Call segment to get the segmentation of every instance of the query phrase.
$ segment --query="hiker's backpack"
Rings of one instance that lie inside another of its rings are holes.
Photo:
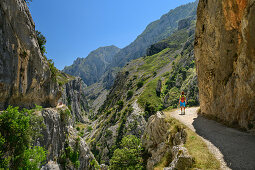
[[[182,102],[184,102],[186,98],[186,96],[185,95],[181,95],[180,98]]]

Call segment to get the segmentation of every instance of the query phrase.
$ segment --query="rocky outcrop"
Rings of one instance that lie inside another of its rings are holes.
[[[80,122],[85,123],[85,119],[84,118],[85,114],[89,112],[89,108],[85,93],[85,90],[86,86],[82,80],[81,78],[75,78],[75,79],[70,81],[63,86],[62,95],[62,99],[61,97],[60,101],[71,109],[72,116],[75,122],[76,120]]]
[[[191,156],[189,154],[186,148],[182,146],[174,146],[172,149],[173,156],[171,157],[173,157],[173,161],[171,162],[169,167],[166,167],[162,170],[187,170],[191,168],[193,164],[193,160]]]
[[[0,109],[3,109],[10,105],[25,107],[33,107],[34,104],[45,106],[55,106],[60,97],[60,93],[56,82],[51,79],[51,71],[45,58],[41,54],[37,40],[35,30],[35,26],[25,1],[23,0],[1,0],[0,3]]]
[[[187,150],[183,145],[186,141],[187,134],[183,128],[175,127],[177,129],[176,131],[170,130],[172,125],[166,121],[164,113],[158,111],[156,115],[152,115],[149,119],[144,133],[142,137],[142,143],[146,150],[150,156],[147,161],[147,166],[145,167],[149,170],[153,169],[154,166],[161,161],[164,156],[169,155],[171,156],[167,159],[172,159],[168,162],[171,162],[168,167],[164,168],[167,170],[178,169],[187,169],[192,167],[193,161],[192,157],[189,154]]]
[[[142,139],[142,143],[143,145],[151,156],[147,161],[147,169],[149,170],[153,169],[153,166],[160,162],[160,161],[164,155],[165,155],[167,150],[170,150],[170,146],[166,145],[167,138],[169,134],[168,130],[170,125],[166,122],[164,114],[158,111],[156,115],[152,115],[149,119],[144,133]]]
[[[254,89],[255,85],[255,49],[255,0],[229,0],[221,1],[211,0],[213,1],[200,0],[197,13],[197,22],[195,46],[195,52],[197,68],[199,90],[201,111],[202,114],[214,117],[231,125],[237,125],[242,128],[249,130],[255,128],[255,93]]]
[[[37,113],[42,116],[44,120],[45,127],[42,132],[43,138],[39,139],[36,144],[44,147],[48,151],[47,158],[47,164],[41,169],[45,170],[52,169],[57,169],[60,167],[64,168],[62,164],[63,160],[62,156],[64,151],[67,146],[67,144],[73,148],[75,147],[76,141],[78,137],[79,139],[78,149],[79,151],[79,157],[80,165],[78,169],[84,170],[92,168],[90,163],[94,158],[93,154],[90,151],[84,139],[78,136],[76,130],[73,128],[74,126],[69,109],[64,106],[62,108],[56,109],[51,108],[45,109]],[[73,164],[68,164],[66,168],[74,169]]]
[[[184,29],[190,27],[192,21],[196,19],[196,16],[193,16],[186,18],[179,21],[178,24],[178,30]]]

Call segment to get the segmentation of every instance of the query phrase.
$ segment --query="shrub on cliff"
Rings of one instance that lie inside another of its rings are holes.
[[[118,170],[123,169],[138,169],[138,170],[143,168],[142,163],[142,149],[140,139],[132,135],[130,135],[125,137],[124,137],[121,142],[121,148],[115,150],[113,156],[110,161],[110,169]]]
[[[131,99],[133,95],[133,91],[129,90],[127,93],[127,99]]]
[[[10,106],[0,114],[0,168],[7,169],[17,169],[21,167],[25,169],[39,169],[42,162],[46,160],[46,151],[42,147],[38,147],[32,146],[34,142],[39,136],[40,129],[42,129],[42,121],[39,117],[35,116],[31,110],[24,109],[23,111],[19,111],[17,106],[16,108]]]
[[[41,32],[36,30],[36,34],[40,50],[43,56],[46,54],[46,49],[45,45],[47,41],[46,42],[46,37],[44,35],[43,36]],[[26,0],[27,2],[32,0]]]
[[[139,89],[140,88],[144,85],[144,82],[143,81],[139,81],[137,84],[137,88]]]

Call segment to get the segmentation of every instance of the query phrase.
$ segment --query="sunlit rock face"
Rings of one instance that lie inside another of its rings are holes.
[[[214,117],[231,125],[235,125],[248,130],[255,128],[255,0],[225,0],[221,1],[215,0],[200,0],[197,13],[197,22],[195,46],[195,53],[198,77],[201,111],[202,114],[209,115]]]
[[[51,77],[51,73],[47,61],[41,54],[37,40],[35,30],[35,26],[26,3],[24,0],[1,0],[0,3],[0,110],[10,105],[15,105],[23,107],[31,107],[35,104],[46,106],[54,106],[57,104],[57,100],[61,95],[58,89],[57,84]]]

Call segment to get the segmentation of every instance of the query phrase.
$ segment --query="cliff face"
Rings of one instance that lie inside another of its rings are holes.
[[[70,146],[72,148],[77,151],[78,155],[78,159],[77,159],[80,163],[79,169],[83,170],[86,169],[93,169],[90,163],[93,159],[95,159],[93,155],[90,151],[84,139],[78,136],[78,132],[75,130],[73,121],[71,116],[67,114],[68,108],[64,106],[64,107],[58,109],[54,108],[50,108],[44,109],[37,114],[42,116],[44,120],[45,128],[42,133],[43,136],[44,137],[37,141],[37,145],[43,146],[48,152],[47,156],[47,160],[48,164],[41,169],[54,169],[54,167],[50,166],[52,164],[57,167],[60,167],[66,169],[76,169],[73,164],[65,154],[66,149]]]
[[[86,86],[82,80],[81,78],[75,78],[75,79],[70,81],[63,86],[62,97],[61,99],[63,103],[64,104],[69,107],[73,116],[72,116],[74,121],[76,121],[76,120],[80,122],[85,123],[84,117],[86,113],[90,112],[89,111],[88,103],[85,96],[85,90]]]
[[[255,85],[255,17],[255,0],[229,0],[221,1],[213,0],[209,1],[205,0],[200,0],[197,13],[197,22],[195,46],[195,52],[197,67],[199,89],[201,110],[202,114],[210,115],[222,120],[230,124],[239,126],[248,130],[255,128],[255,93],[254,89]]]
[[[26,3],[22,0],[1,0],[0,3],[0,109],[2,109],[9,105],[17,105],[23,107],[32,107],[34,103],[43,106],[55,106],[58,98],[60,97],[60,93],[58,90],[57,84],[51,80],[51,73],[47,61],[41,54],[37,40],[35,30],[35,26]]]

